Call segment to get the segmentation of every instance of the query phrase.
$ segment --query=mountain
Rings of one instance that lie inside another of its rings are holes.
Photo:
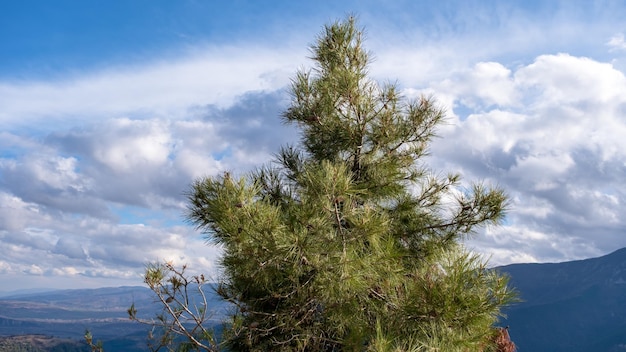
[[[518,290],[523,301],[505,309],[508,318],[500,323],[508,326],[511,337],[518,347],[518,352],[626,352],[626,248],[602,257],[562,263],[530,264],[516,264],[495,268],[511,277],[511,285]],[[161,307],[154,299],[153,293],[145,287],[119,287],[82,290],[61,290],[46,292],[26,292],[9,294],[0,298],[0,348],[9,344],[37,343],[50,345],[56,343],[67,351],[75,347],[67,339],[81,342],[86,329],[90,330],[96,340],[103,340],[106,351],[145,351],[148,327],[129,321],[126,311],[133,302],[140,313],[147,317],[153,317]],[[207,287],[207,293],[211,309],[216,312],[216,325],[227,306]]]
[[[45,293],[53,291],[55,291],[48,288],[35,288],[31,289],[27,289],[10,291],[0,291],[0,298],[13,296],[17,296],[30,294],[43,293]]]
[[[62,290],[15,293],[0,298],[0,336],[4,336],[4,344],[14,343],[20,346],[29,343],[34,347],[40,346],[42,341],[46,341],[48,347],[55,343],[56,349],[61,350],[59,346],[67,349],[68,340],[82,341],[85,330],[89,329],[96,338],[105,342],[111,351],[130,351],[144,349],[147,327],[129,321],[126,311],[134,301],[138,310],[153,315],[159,307],[154,304],[150,289],[142,287],[120,287],[118,288],[83,289],[77,290]],[[65,340],[49,339],[41,339],[51,336]],[[28,336],[16,341],[16,336]],[[121,345],[129,348],[115,348]],[[51,347],[41,350],[52,350]]]
[[[603,257],[560,263],[532,264],[516,264],[496,268],[511,276],[511,285],[518,290],[523,301],[504,310],[508,317],[501,324],[510,326],[509,333],[521,352],[558,352],[562,351],[575,352],[602,351],[613,352],[626,351],[626,247]]]
[[[43,340],[49,346],[54,343],[60,344],[57,350],[68,350],[68,340],[82,342],[85,330],[90,330],[95,340],[102,340],[106,351],[147,351],[146,343],[149,327],[129,320],[127,310],[133,302],[141,317],[150,318],[159,313],[162,306],[156,302],[152,291],[144,287],[119,287],[111,288],[68,290],[58,290],[46,292],[32,292],[11,294],[0,298],[0,342],[7,344],[15,344],[21,346],[28,343],[41,345]],[[216,313],[214,319],[220,319],[226,305],[215,296],[208,286],[205,291],[208,295],[210,309]],[[59,339],[50,339],[51,335]]]

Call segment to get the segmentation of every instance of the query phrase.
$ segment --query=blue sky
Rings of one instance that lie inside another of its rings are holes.
[[[366,30],[367,46],[372,53],[371,76],[381,82],[396,81],[407,98],[431,93],[448,110],[449,123],[441,128],[428,161],[435,170],[461,172],[468,181],[482,180],[502,186],[511,197],[512,206],[505,226],[481,230],[466,244],[489,257],[493,265],[521,262],[563,261],[598,256],[626,246],[626,138],[626,23],[626,5],[621,1],[282,1],[53,1],[32,1],[0,3],[0,238],[0,290],[40,287],[90,287],[141,284],[141,272],[148,261],[169,260],[214,275],[219,249],[206,244],[201,234],[183,221],[186,189],[195,178],[230,171],[241,173],[267,162],[282,144],[298,141],[297,131],[281,124],[279,117],[290,101],[286,87],[297,69],[310,66],[308,47],[326,24],[354,12]]]

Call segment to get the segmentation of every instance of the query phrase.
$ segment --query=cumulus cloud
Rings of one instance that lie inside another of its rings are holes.
[[[185,207],[184,193],[195,178],[220,173],[226,171],[243,172],[268,161],[281,144],[293,142],[298,138],[294,130],[282,124],[279,117],[289,98],[283,89],[274,91],[250,91],[237,98],[234,104],[223,108],[213,104],[191,108],[186,118],[170,119],[160,117],[136,119],[114,118],[53,131],[40,137],[5,132],[4,136],[16,146],[12,151],[0,155],[0,251],[10,253],[4,260],[11,265],[6,273],[51,276],[75,277],[84,276],[99,280],[114,277],[138,280],[145,263],[156,260],[170,260],[180,264],[195,265],[207,274],[215,274],[218,249],[207,244],[195,230],[182,224]]]
[[[88,72],[77,71],[61,79],[22,81],[17,79],[0,81],[0,254],[1,277],[27,286],[76,284],[76,278],[89,278],[80,285],[117,284],[141,284],[140,274],[146,261],[168,260],[214,274],[220,249],[206,244],[202,235],[182,222],[187,188],[193,179],[230,170],[239,174],[268,161],[281,145],[299,140],[294,127],[282,125],[279,116],[289,102],[286,86],[297,67],[306,62],[306,41],[295,47],[206,47],[191,51],[174,60],[145,62]],[[414,17],[396,17],[385,23],[376,12],[363,13],[375,59],[370,69],[375,79],[396,80],[409,98],[421,93],[432,94],[449,110],[449,120],[432,146],[430,162],[435,170],[460,172],[468,180],[481,180],[500,185],[511,197],[511,207],[505,226],[483,230],[467,243],[492,258],[492,264],[570,260],[604,254],[625,245],[626,189],[621,181],[626,177],[625,77],[615,58],[624,48],[623,35],[614,33],[623,16],[609,7],[560,6],[558,14],[541,5],[540,21],[505,4],[488,11],[469,4],[456,14],[445,12],[423,26],[414,27]],[[586,25],[595,14],[604,21]],[[404,4],[417,13],[421,5]],[[36,275],[39,285],[26,282]],[[572,17],[582,25],[571,26]]]
[[[477,64],[472,71],[457,79],[477,88],[471,91],[462,89],[446,80],[435,87],[452,98],[453,104],[463,105],[466,100],[475,100],[478,106],[487,107],[456,119],[453,125],[442,129],[443,138],[437,141],[433,149],[434,159],[444,167],[462,170],[471,178],[485,178],[505,188],[514,201],[506,227],[485,232],[489,241],[477,239],[473,243],[487,253],[501,253],[493,258],[499,264],[515,258],[540,261],[587,257],[608,252],[617,247],[626,245],[626,239],[620,235],[625,213],[625,189],[621,183],[626,171],[626,143],[622,137],[626,131],[626,123],[623,118],[623,107],[626,100],[621,93],[626,87],[624,75],[610,64],[564,54],[538,56],[531,64],[517,68],[513,73],[505,75],[508,89],[494,90],[494,96],[482,94],[480,86],[489,85],[493,75],[481,76],[486,65]],[[507,100],[512,95],[518,99]],[[492,105],[499,98],[501,103]]]
[[[279,114],[287,106],[289,97],[284,89],[269,91],[250,91],[237,97],[230,107],[207,104],[188,109],[187,117],[113,118],[58,129],[40,137],[3,132],[13,146],[0,155],[1,250],[9,254],[0,267],[5,273],[68,277],[112,278],[138,280],[145,262],[163,260],[194,264],[214,274],[220,249],[205,245],[200,235],[181,222],[185,206],[184,192],[194,178],[228,171],[243,172],[266,162],[281,144],[297,142],[297,131],[280,123]],[[556,261],[600,255],[626,243],[618,234],[624,223],[626,190],[621,183],[626,165],[625,146],[624,100],[619,93],[626,83],[623,74],[606,62],[563,54],[538,56],[532,63],[512,68],[496,62],[480,62],[432,85],[430,91],[449,107],[451,121],[440,129],[441,139],[435,140],[430,161],[435,169],[461,172],[469,180],[485,179],[506,189],[513,203],[505,226],[482,231],[468,244],[491,257],[492,265],[524,261]]]

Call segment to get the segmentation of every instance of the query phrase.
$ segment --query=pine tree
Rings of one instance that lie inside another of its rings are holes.
[[[299,71],[291,83],[292,103],[282,116],[285,122],[297,125],[301,132],[301,143],[281,149],[272,163],[240,178],[228,174],[196,180],[189,195],[189,219],[215,243],[223,247],[223,275],[216,292],[236,307],[224,335],[227,348],[234,351],[479,351],[496,350],[494,326],[504,306],[515,298],[504,277],[489,269],[481,257],[465,249],[460,242],[481,226],[497,224],[503,219],[507,201],[504,191],[478,183],[463,189],[459,174],[443,175],[428,168],[424,160],[437,128],[446,117],[432,96],[405,100],[395,84],[380,84],[368,77],[369,53],[362,47],[363,34],[353,17],[328,25],[312,47],[313,69]]]

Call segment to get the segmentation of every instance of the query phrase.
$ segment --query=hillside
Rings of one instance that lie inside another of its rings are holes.
[[[500,324],[510,326],[509,333],[521,352],[577,352],[602,351],[613,352],[626,351],[626,248],[602,257],[562,263],[534,264],[516,264],[496,268],[511,275],[511,283],[520,293],[524,301],[509,308],[506,312],[509,317]],[[121,287],[89,290],[70,290],[16,294],[0,298],[0,338],[0,351],[10,343],[14,346],[24,346],[29,341],[34,348],[41,348],[43,343],[53,344],[58,343],[69,351],[80,346],[85,329],[91,330],[96,339],[104,340],[107,351],[137,351],[146,350],[147,327],[128,321],[126,310],[132,302],[146,316],[153,316],[161,306],[154,303],[151,291],[143,287]],[[217,313],[215,317],[217,322],[226,305],[215,296],[211,296],[210,305]],[[69,339],[80,342],[76,346]],[[30,335],[23,338],[17,335]]]
[[[0,351],[23,352],[87,352],[91,349],[85,344],[71,339],[61,339],[48,336],[38,335],[22,335],[20,336],[0,336]]]
[[[81,342],[86,329],[90,330],[96,340],[103,340],[106,351],[139,351],[146,350],[146,339],[149,328],[128,319],[127,310],[134,301],[140,316],[153,317],[162,306],[154,302],[153,292],[144,287],[120,287],[113,288],[70,290],[16,294],[0,298],[0,304],[3,308],[0,312],[0,335],[5,337],[4,342],[24,345],[29,341],[40,341],[36,339],[15,340],[17,336],[29,335],[50,336]],[[224,304],[215,300],[210,302],[211,308],[221,312]],[[0,351],[12,351],[13,349],[0,349]],[[10,335],[13,340],[6,340]]]
[[[71,350],[76,346],[80,348],[87,347],[82,341],[85,330],[89,329],[97,339],[104,340],[111,351],[136,351],[144,348],[147,328],[129,321],[126,311],[132,302],[136,302],[138,308],[147,313],[154,313],[158,307],[152,303],[151,291],[142,287],[121,287],[84,290],[61,290],[10,295],[0,298],[0,303],[3,308],[0,312],[0,336],[4,336],[4,344],[13,344],[13,350],[19,350],[17,346],[31,346],[32,351]],[[64,340],[42,338],[52,336]],[[71,345],[71,340],[79,345]]]
[[[523,302],[511,307],[506,311],[508,318],[502,324],[510,326],[510,333],[520,352],[549,352],[626,351],[626,249],[622,249],[602,257],[570,262],[541,264],[516,264],[497,268],[511,276],[511,284],[520,292]]]

